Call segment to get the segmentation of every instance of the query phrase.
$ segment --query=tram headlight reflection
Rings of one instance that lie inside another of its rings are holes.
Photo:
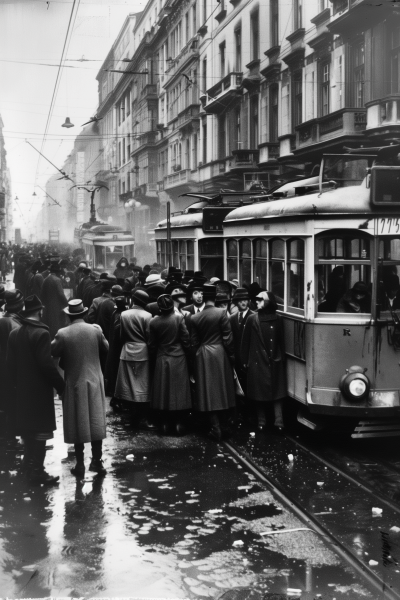
[[[370,382],[365,373],[368,369],[358,366],[353,366],[346,370],[346,374],[341,378],[340,385],[340,389],[342,393],[349,401],[358,402],[363,400],[368,396],[370,388]]]

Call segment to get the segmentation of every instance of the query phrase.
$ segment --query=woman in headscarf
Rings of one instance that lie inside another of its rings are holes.
[[[249,316],[244,329],[241,348],[241,359],[244,367],[247,371],[247,397],[255,403],[258,431],[264,430],[266,426],[266,409],[268,404],[272,404],[274,409],[274,425],[279,431],[283,431],[282,400],[287,396],[285,365],[285,357],[283,323],[282,318],[276,313],[277,305],[275,295],[270,292],[264,291],[258,293],[255,298],[258,312]]]
[[[124,256],[116,263],[116,268],[113,273],[117,280],[118,285],[124,286],[125,279],[132,276],[133,272],[130,267],[128,261]]]

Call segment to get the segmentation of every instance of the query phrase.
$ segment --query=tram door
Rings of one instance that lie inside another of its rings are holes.
[[[377,243],[378,248],[377,283],[377,325],[375,349],[376,355],[376,388],[381,389],[399,389],[400,385],[400,266],[400,236],[388,236],[379,237]]]

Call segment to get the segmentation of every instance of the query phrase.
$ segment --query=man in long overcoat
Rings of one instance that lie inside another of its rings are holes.
[[[156,359],[154,372],[151,403],[154,410],[162,411],[162,432],[167,434],[169,429],[173,429],[180,436],[184,431],[182,420],[185,411],[191,410],[191,396],[187,358],[190,348],[190,340],[184,316],[174,311],[174,301],[170,295],[164,294],[159,297],[157,301],[160,311],[160,315],[153,318],[150,322],[149,350]]]
[[[106,300],[99,305],[97,314],[97,318],[96,322],[102,329],[104,335],[108,342],[110,339],[110,330],[111,318],[113,313],[115,309],[115,299],[122,295],[123,291],[121,285],[113,285],[111,289],[111,297]]]
[[[92,458],[89,469],[102,475],[106,473],[102,459],[102,441],[106,436],[106,413],[104,385],[101,367],[101,357],[108,352],[108,343],[99,326],[85,323],[83,318],[87,310],[80,299],[72,299],[64,310],[70,321],[70,325],[59,330],[51,345],[52,356],[60,358],[60,366],[64,369],[66,386],[63,396],[63,413],[64,441],[69,444],[74,444],[77,463],[75,468],[70,471],[78,477],[82,477],[85,471],[84,460],[84,443],[91,442],[92,449]]]
[[[21,436],[24,441],[24,464],[27,468],[28,476],[31,482],[51,485],[57,482],[59,478],[50,476],[44,469],[44,463],[46,451],[46,440],[53,438],[53,433],[56,428],[53,387],[61,394],[64,388],[64,381],[57,369],[51,356],[49,331],[46,325],[41,322],[43,307],[38,297],[32,296],[25,299],[25,309],[21,317],[21,326],[12,330],[8,338],[7,359],[6,365],[7,375],[6,385],[7,395],[7,403],[10,409],[10,421],[13,434]]]
[[[75,293],[75,298],[84,300],[84,293],[87,286],[94,285],[94,282],[90,275],[92,271],[90,267],[82,267],[82,271],[81,276],[77,285]]]
[[[249,309],[250,297],[247,289],[243,288],[239,288],[234,292],[233,301],[239,310],[230,316],[230,321],[233,335],[235,359],[235,369],[244,392],[246,394],[246,372],[243,368],[243,365],[241,359],[241,344],[245,325],[249,316],[254,313]]]
[[[228,416],[227,411],[235,406],[235,394],[233,373],[234,355],[233,337],[229,320],[225,311],[215,307],[216,287],[206,283],[203,288],[203,295],[205,302],[204,310],[191,316],[191,340],[192,346],[195,351],[195,371],[197,410],[208,414],[211,426],[209,437],[220,442],[223,429],[227,432],[226,422]]]
[[[51,264],[50,273],[44,280],[42,288],[42,295],[41,299],[44,306],[43,318],[43,322],[48,326],[51,339],[53,339],[58,330],[66,325],[65,313],[63,311],[67,304],[67,300],[63,289],[60,277],[61,269],[60,263],[56,261]]]
[[[128,402],[132,418],[132,424],[148,429],[154,429],[153,425],[149,420],[150,398],[150,359],[148,346],[149,338],[149,326],[152,315],[145,310],[149,297],[147,293],[141,290],[135,290],[132,295],[133,307],[121,314],[121,341],[123,345],[121,353],[115,392],[115,398]]]
[[[111,317],[109,333],[109,349],[107,357],[104,376],[105,380],[105,385],[106,395],[111,397],[110,406],[116,410],[118,403],[114,396],[122,346],[120,330],[121,328],[121,313],[128,309],[125,296],[120,296],[115,298],[115,308]]]
[[[93,299],[92,303],[89,308],[87,316],[87,322],[92,324],[97,323],[98,325],[99,309],[103,302],[110,300],[111,296],[111,288],[116,284],[117,280],[114,275],[107,275],[105,278],[103,274],[103,279],[101,279],[101,294]]]
[[[21,327],[21,320],[19,314],[22,310],[24,306],[24,298],[19,290],[4,291],[4,299],[5,301],[4,312],[0,321],[0,380],[2,388],[0,395],[0,407],[1,429],[11,443],[12,438],[9,429],[9,410],[7,402],[7,395],[3,386],[4,386],[7,379],[7,370],[6,366],[7,348],[9,336],[12,330]]]
[[[258,427],[260,432],[266,427],[266,408],[268,403],[273,404],[275,419],[275,426],[279,432],[283,430],[282,402],[287,394],[285,368],[285,354],[283,324],[282,318],[276,313],[277,305],[275,296],[270,292],[260,292],[255,299],[257,304],[258,312],[249,316],[244,329],[242,341],[241,360],[247,371],[247,395],[249,399],[255,402],[257,415]]]

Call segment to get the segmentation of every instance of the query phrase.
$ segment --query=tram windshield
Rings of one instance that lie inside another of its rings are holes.
[[[372,272],[371,259],[371,238],[358,232],[346,231],[341,230],[324,234],[316,238],[316,275],[318,283],[318,312],[325,312],[352,313],[371,313]]]
[[[335,181],[337,187],[343,187],[361,185],[367,174],[368,167],[370,167],[375,156],[343,155],[325,155],[323,161],[322,181]]]
[[[383,316],[390,318],[391,313],[400,309],[400,237],[387,237],[379,239],[378,252],[378,274],[377,297],[377,303]]]

